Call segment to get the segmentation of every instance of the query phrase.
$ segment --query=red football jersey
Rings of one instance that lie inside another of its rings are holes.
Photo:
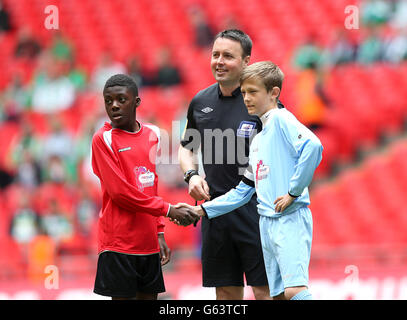
[[[140,130],[136,132],[130,132],[114,128],[106,122],[103,127],[96,132],[92,140],[92,165],[94,173],[100,178],[103,199],[98,224],[98,253],[108,250],[131,254],[149,254],[159,252],[158,233],[164,231],[164,218],[168,213],[170,205],[157,195],[156,157],[159,146],[159,131],[156,126],[140,124]]]

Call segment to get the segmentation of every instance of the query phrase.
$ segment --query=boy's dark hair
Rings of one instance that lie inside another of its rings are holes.
[[[243,57],[244,58],[251,55],[252,47],[252,41],[248,35],[242,31],[238,29],[228,29],[218,33],[215,37],[214,41],[215,40],[219,38],[226,38],[240,43],[243,50],[242,58]]]
[[[134,79],[128,75],[124,74],[117,74],[112,76],[106,81],[103,91],[105,91],[107,88],[117,86],[121,86],[126,87],[130,89],[136,98],[138,95],[138,87]]]

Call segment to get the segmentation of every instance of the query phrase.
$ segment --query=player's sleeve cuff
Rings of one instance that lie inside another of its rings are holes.
[[[167,211],[166,211],[165,210],[165,206],[164,208],[164,212],[167,212],[165,214],[166,217],[168,217],[171,207],[171,206],[169,203],[164,205],[168,205]]]
[[[300,195],[297,196],[292,194],[291,192],[288,192],[289,195],[294,198],[298,198]]]
[[[254,188],[255,186],[254,180],[255,178],[250,166],[245,170],[243,177],[242,176],[242,181],[247,185]]]
[[[207,216],[208,218],[207,212],[204,206],[201,204],[200,206],[204,212],[206,218]]]
[[[242,177],[242,182],[243,182],[247,185],[254,188],[255,186],[255,185],[254,181],[249,179],[245,176]]]

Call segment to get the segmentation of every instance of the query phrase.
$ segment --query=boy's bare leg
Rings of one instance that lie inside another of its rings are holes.
[[[241,286],[227,286],[225,287],[216,287],[216,299],[219,300],[243,300],[243,287]]]
[[[291,299],[299,293],[304,290],[305,290],[309,289],[305,286],[299,286],[297,287],[291,287],[285,288],[285,290],[284,294],[286,299],[289,300]]]
[[[139,292],[136,296],[136,300],[157,300],[158,294],[156,293],[146,293]]]
[[[229,286],[227,287],[217,287],[216,290],[216,299],[219,300],[243,300],[244,292],[244,287],[240,286]],[[270,300],[272,299],[269,294],[269,287],[267,286],[253,286],[252,289],[256,300]]]
[[[252,290],[255,298],[257,300],[272,300],[272,298],[270,295],[269,287],[267,286],[252,286]]]
[[[284,294],[284,292],[276,296],[274,296],[273,295],[272,300],[287,300]]]

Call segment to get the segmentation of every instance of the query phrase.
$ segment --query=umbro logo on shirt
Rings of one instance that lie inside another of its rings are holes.
[[[209,107],[207,107],[201,110],[201,111],[205,113],[209,113],[213,111],[213,109]]]

